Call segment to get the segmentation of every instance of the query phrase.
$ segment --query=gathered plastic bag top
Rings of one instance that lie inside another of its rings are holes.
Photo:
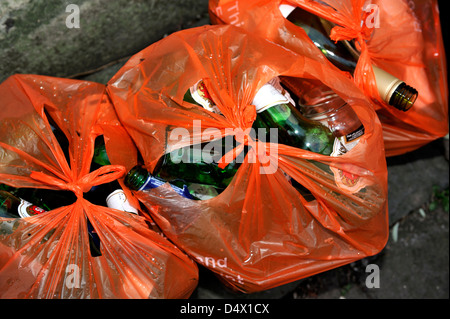
[[[206,200],[193,200],[180,196],[168,184],[149,190],[136,191],[135,196],[150,210],[152,217],[167,237],[198,262],[216,273],[227,285],[248,293],[267,289],[324,271],[379,252],[384,246],[388,237],[387,190],[387,173],[381,125],[375,113],[364,96],[351,80],[339,71],[232,26],[205,26],[177,32],[155,43],[133,56],[108,83],[107,89],[121,122],[137,145],[148,170],[152,172],[162,155],[184,146],[214,140],[229,135],[241,143],[234,150],[237,156],[248,146],[248,152],[228,187],[217,196]],[[318,79],[334,90],[354,108],[366,130],[358,145],[348,153],[338,157],[327,156],[285,145],[280,141],[276,145],[255,139],[248,133],[256,116],[255,107],[252,103],[255,94],[264,84],[280,75]],[[200,80],[204,81],[207,90],[220,112],[216,113],[183,100],[186,91]],[[364,184],[361,191],[353,193],[338,186],[334,175],[320,168],[317,163],[351,173]],[[308,202],[286,179],[285,173],[310,190],[316,199]],[[277,151],[269,152],[270,146]]]
[[[120,179],[135,162],[137,154],[134,144],[120,124],[106,94],[104,85],[91,82],[32,75],[14,75],[0,85],[0,183],[19,188],[30,188],[69,191],[76,195],[73,203],[38,215],[24,218],[0,218],[0,298],[187,298],[196,287],[198,276],[196,264],[177,248],[161,236],[149,229],[143,217],[118,210],[92,204],[82,197],[93,187]],[[95,138],[104,135],[106,148],[111,164],[90,172]],[[93,257],[89,252],[87,219],[101,239],[101,256]],[[69,144],[67,161],[64,149],[56,139],[50,119],[66,136]]]
[[[210,16],[213,23],[236,25],[294,51],[319,61],[330,64],[303,29],[287,20],[280,10],[280,6],[299,7],[320,17],[334,24],[329,36],[332,41],[354,41],[359,56],[353,76],[356,85],[371,99],[383,126],[383,133],[387,156],[400,155],[416,149],[448,133],[448,95],[446,61],[440,26],[438,5],[436,0],[415,0],[411,1],[379,0],[368,2],[364,0],[347,0],[343,1],[327,0],[316,1],[308,0],[261,0],[257,1],[245,0],[232,1],[228,0],[210,0],[209,5]],[[372,65],[382,69],[417,89],[418,97],[414,105],[405,113],[386,104],[378,92]]]

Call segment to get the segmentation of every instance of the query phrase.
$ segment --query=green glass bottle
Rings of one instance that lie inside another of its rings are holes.
[[[232,146],[227,149],[226,142],[226,138],[198,145],[187,146],[164,155],[162,159],[155,169],[156,175],[171,183],[181,177],[185,182],[211,185],[218,189],[222,190],[227,187],[233,178],[239,167],[240,163],[235,159],[224,168],[220,168],[218,164],[222,156],[226,154],[228,149],[231,150]],[[243,153],[240,158],[241,160],[245,154],[245,149]]]
[[[335,26],[330,22],[298,7],[294,7],[290,5],[284,4],[279,7],[284,17],[289,21],[305,30],[309,37],[331,63],[340,69],[353,74],[359,58],[359,54],[352,43],[348,41],[338,41],[336,43],[329,38],[330,29]],[[418,91],[414,88],[383,70],[373,65],[372,65],[379,94],[386,103],[402,111],[407,111],[413,106],[418,96]]]
[[[257,116],[253,126],[257,133],[258,138],[261,138],[261,128],[266,136],[266,140],[272,140],[270,137],[270,128],[276,128],[277,130],[279,143],[299,148],[324,155],[330,155],[333,149],[335,138],[329,129],[320,123],[305,118],[289,101],[289,100],[270,84],[266,84],[256,93],[253,103],[256,108]]]
[[[0,217],[9,218],[25,218],[41,214],[53,209],[71,204],[71,199],[58,194],[59,191],[54,191],[54,193],[40,193],[40,189],[33,190],[33,192],[28,192],[29,189],[15,188],[2,184],[1,183],[0,196]],[[101,255],[100,248],[100,239],[88,219],[86,218],[91,256],[95,257]],[[0,234],[11,234],[16,230],[19,224],[18,220],[14,221],[7,220],[9,221],[0,222]],[[44,206],[48,209],[45,209],[30,202],[14,194],[20,194],[31,195],[35,198],[44,198],[42,202],[47,202]],[[52,235],[56,229],[51,229],[43,238],[41,242],[42,243],[46,242]],[[60,201],[55,201],[55,199]]]
[[[332,152],[334,138],[329,129],[318,122],[312,121],[306,118],[289,102],[288,98],[275,88],[272,81],[259,88],[252,102],[256,109],[257,115],[253,125],[257,137],[266,141],[275,142],[292,146],[321,154],[328,155]],[[220,113],[212,101],[204,85],[200,81],[187,91],[184,98],[185,100],[203,107],[213,112]],[[276,129],[278,138],[276,142],[271,135],[270,128]]]
[[[137,191],[157,188],[167,183],[168,182],[161,178],[151,175],[150,172],[141,165],[135,165],[127,174],[124,181],[125,185],[129,188]],[[183,185],[180,187],[174,184],[169,183],[173,190],[177,193],[183,197],[190,199],[198,199],[191,194],[187,187],[187,185]]]
[[[270,81],[257,92],[253,101],[257,112],[257,116],[253,126],[257,137],[264,140],[288,145],[327,155],[332,152],[335,140],[330,130],[319,123],[307,119],[299,113],[291,103],[295,103],[286,95],[280,93],[285,89],[279,85],[277,81]],[[211,112],[220,113],[214,103],[201,79],[185,93],[184,100],[203,107]],[[290,182],[303,196],[308,201],[313,200],[314,196],[303,186],[291,178],[287,176],[287,178]],[[222,187],[226,187],[239,166],[232,162],[227,169],[232,170],[228,173],[229,179],[221,175],[222,179]],[[196,172],[192,175],[193,179],[201,175],[193,166],[190,170],[183,167],[183,171]],[[271,128],[275,128],[278,134],[276,142],[271,135]],[[221,179],[218,177],[214,177],[212,183],[217,186]],[[206,179],[209,179],[212,175],[206,174]],[[175,176],[183,176],[181,172],[176,172],[180,175],[172,175]],[[209,169],[214,172],[214,167]]]
[[[15,218],[21,218],[28,217],[41,214],[47,211],[23,199],[17,197],[11,193],[0,189],[0,206],[3,214],[9,215]]]
[[[88,193],[84,194],[84,198],[97,205],[101,205],[131,213],[138,214],[138,212],[129,202],[126,195],[117,180],[92,187]],[[103,166],[111,165],[110,161],[107,154],[103,136],[98,136],[95,141],[93,158],[91,164],[90,170],[91,172]]]
[[[175,191],[180,195],[187,198],[197,200],[204,200],[212,198],[218,195],[226,188],[233,178],[241,164],[236,159],[230,163],[224,168],[220,168],[218,163],[221,158],[226,152],[228,139],[224,138],[212,142],[195,145],[187,146],[168,153],[161,157],[152,174],[146,170],[143,166],[138,165],[129,171],[124,181],[126,186],[134,190],[140,190],[156,188],[168,182]],[[243,154],[237,158],[243,160]]]

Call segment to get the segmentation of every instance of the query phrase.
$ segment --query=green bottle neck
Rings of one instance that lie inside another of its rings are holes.
[[[146,182],[150,175],[148,171],[143,167],[141,166],[135,166],[129,171],[125,177],[124,182],[127,187],[133,190],[139,190]]]

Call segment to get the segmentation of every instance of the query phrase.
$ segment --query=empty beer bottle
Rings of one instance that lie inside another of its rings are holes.
[[[307,119],[290,103],[288,99],[277,90],[270,84],[265,84],[256,94],[252,103],[256,108],[257,116],[253,126],[257,132],[258,137],[261,138],[261,127],[266,135],[266,140],[271,140],[270,135],[270,128],[276,128],[278,136],[279,143],[299,148],[324,155],[330,155],[333,149],[334,139],[333,135],[329,129],[320,123]]]
[[[95,204],[109,207],[131,213],[138,214],[138,212],[129,202],[126,195],[117,180],[92,187],[90,191],[83,196],[91,202]],[[95,141],[93,158],[90,169],[91,172],[105,165],[111,165],[107,154],[103,136],[98,136]]]
[[[31,192],[28,192],[29,189],[15,188],[2,185],[2,189],[7,187],[8,191],[0,190],[0,217],[13,218],[22,218],[29,217],[41,214],[53,209],[71,204],[73,200],[69,197],[67,198],[57,193],[60,191],[53,191],[53,193],[44,193],[40,194],[40,191],[45,191],[47,190],[36,189]],[[86,219],[89,239],[90,251],[92,256],[95,257],[101,255],[100,248],[100,239],[88,219]],[[48,203],[41,206],[46,206],[47,210],[28,201],[13,194],[13,193],[32,194],[35,198],[44,197],[43,201]],[[16,221],[7,221],[0,223],[0,228],[3,233],[11,234],[18,227],[19,223],[16,219]],[[51,229],[44,237],[41,242],[42,243],[48,240],[56,229]],[[55,198],[60,200],[55,202]],[[48,198],[44,196],[48,194]]]
[[[4,190],[0,190],[0,217],[9,218],[13,218],[17,220],[8,220],[0,221],[0,235],[10,235],[18,228],[20,224],[17,218],[22,218],[29,217],[41,214],[47,211],[21,198],[17,197],[10,192]],[[54,228],[45,235],[41,241],[42,244],[47,241],[51,236],[55,230]]]
[[[295,103],[290,97],[288,93],[281,94],[286,90],[279,84],[278,78],[275,78],[260,89],[255,96],[253,103],[256,107],[257,115],[256,119],[253,125],[257,137],[266,141],[285,144],[318,153],[329,155],[332,151],[335,140],[329,129],[319,123],[307,119],[300,114],[293,105]],[[221,113],[215,105],[202,80],[200,80],[185,93],[184,100],[203,107],[208,110],[215,113]],[[290,183],[308,200],[313,200],[314,196],[303,186],[285,174]],[[237,171],[238,165],[229,165],[230,173],[230,177]],[[270,137],[271,128],[275,128],[277,132],[275,142],[272,135]],[[232,178],[222,180],[226,182],[224,186],[228,185]],[[215,186],[222,179],[216,177],[214,184]],[[206,175],[207,180],[213,175]],[[184,171],[196,171],[187,169]],[[193,174],[194,179],[197,175]]]
[[[154,176],[149,173],[147,169],[140,165],[135,165],[127,174],[124,181],[125,185],[129,188],[133,190],[142,190],[153,189],[159,187],[163,185],[168,182],[161,178]],[[172,183],[169,184],[173,189],[177,193],[182,196],[189,199],[198,199],[193,196],[189,191],[187,185],[183,185],[180,187]]]
[[[289,21],[305,30],[308,36],[326,57],[333,64],[340,69],[353,74],[357,64],[359,54],[352,44],[347,41],[338,41],[336,43],[329,38],[329,32],[334,25],[330,22],[298,7],[285,4],[280,6],[280,10],[284,16]],[[406,111],[410,109],[416,101],[418,94],[417,90],[385,71],[373,65],[372,65],[379,94],[386,103],[402,111]]]
[[[137,214],[137,210],[132,207],[128,202],[117,180],[110,183],[92,187],[91,190],[82,196],[93,203],[99,205],[110,204],[111,207]],[[76,199],[74,193],[67,191],[49,191],[53,193],[48,193],[48,191],[39,189],[34,191],[38,194],[37,198],[45,197],[44,204],[48,210],[54,209],[58,207],[66,206],[73,203]],[[44,108],[53,133],[66,158],[67,164],[71,164],[69,149],[70,144],[66,136],[49,114]],[[103,137],[100,138],[95,141],[94,158],[90,170],[94,170],[104,165],[108,165],[109,161],[107,157]],[[90,252],[93,257],[101,256],[100,239],[94,228],[86,216],[87,229],[89,238]]]
[[[23,199],[19,198],[15,196],[11,193],[0,189],[0,205],[2,212],[7,214],[15,218],[19,217],[22,218],[33,216],[46,212],[45,210]]]

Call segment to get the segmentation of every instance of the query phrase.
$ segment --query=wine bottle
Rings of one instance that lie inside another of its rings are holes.
[[[280,10],[285,18],[289,21],[305,30],[308,36],[326,57],[333,64],[340,69],[353,74],[357,64],[359,54],[352,44],[347,41],[338,41],[336,43],[329,38],[329,32],[334,25],[330,22],[298,7],[291,6],[291,5],[284,4],[280,6]],[[382,99],[388,104],[402,111],[407,111],[413,106],[418,96],[418,91],[404,82],[382,69],[372,65],[378,91]]]

